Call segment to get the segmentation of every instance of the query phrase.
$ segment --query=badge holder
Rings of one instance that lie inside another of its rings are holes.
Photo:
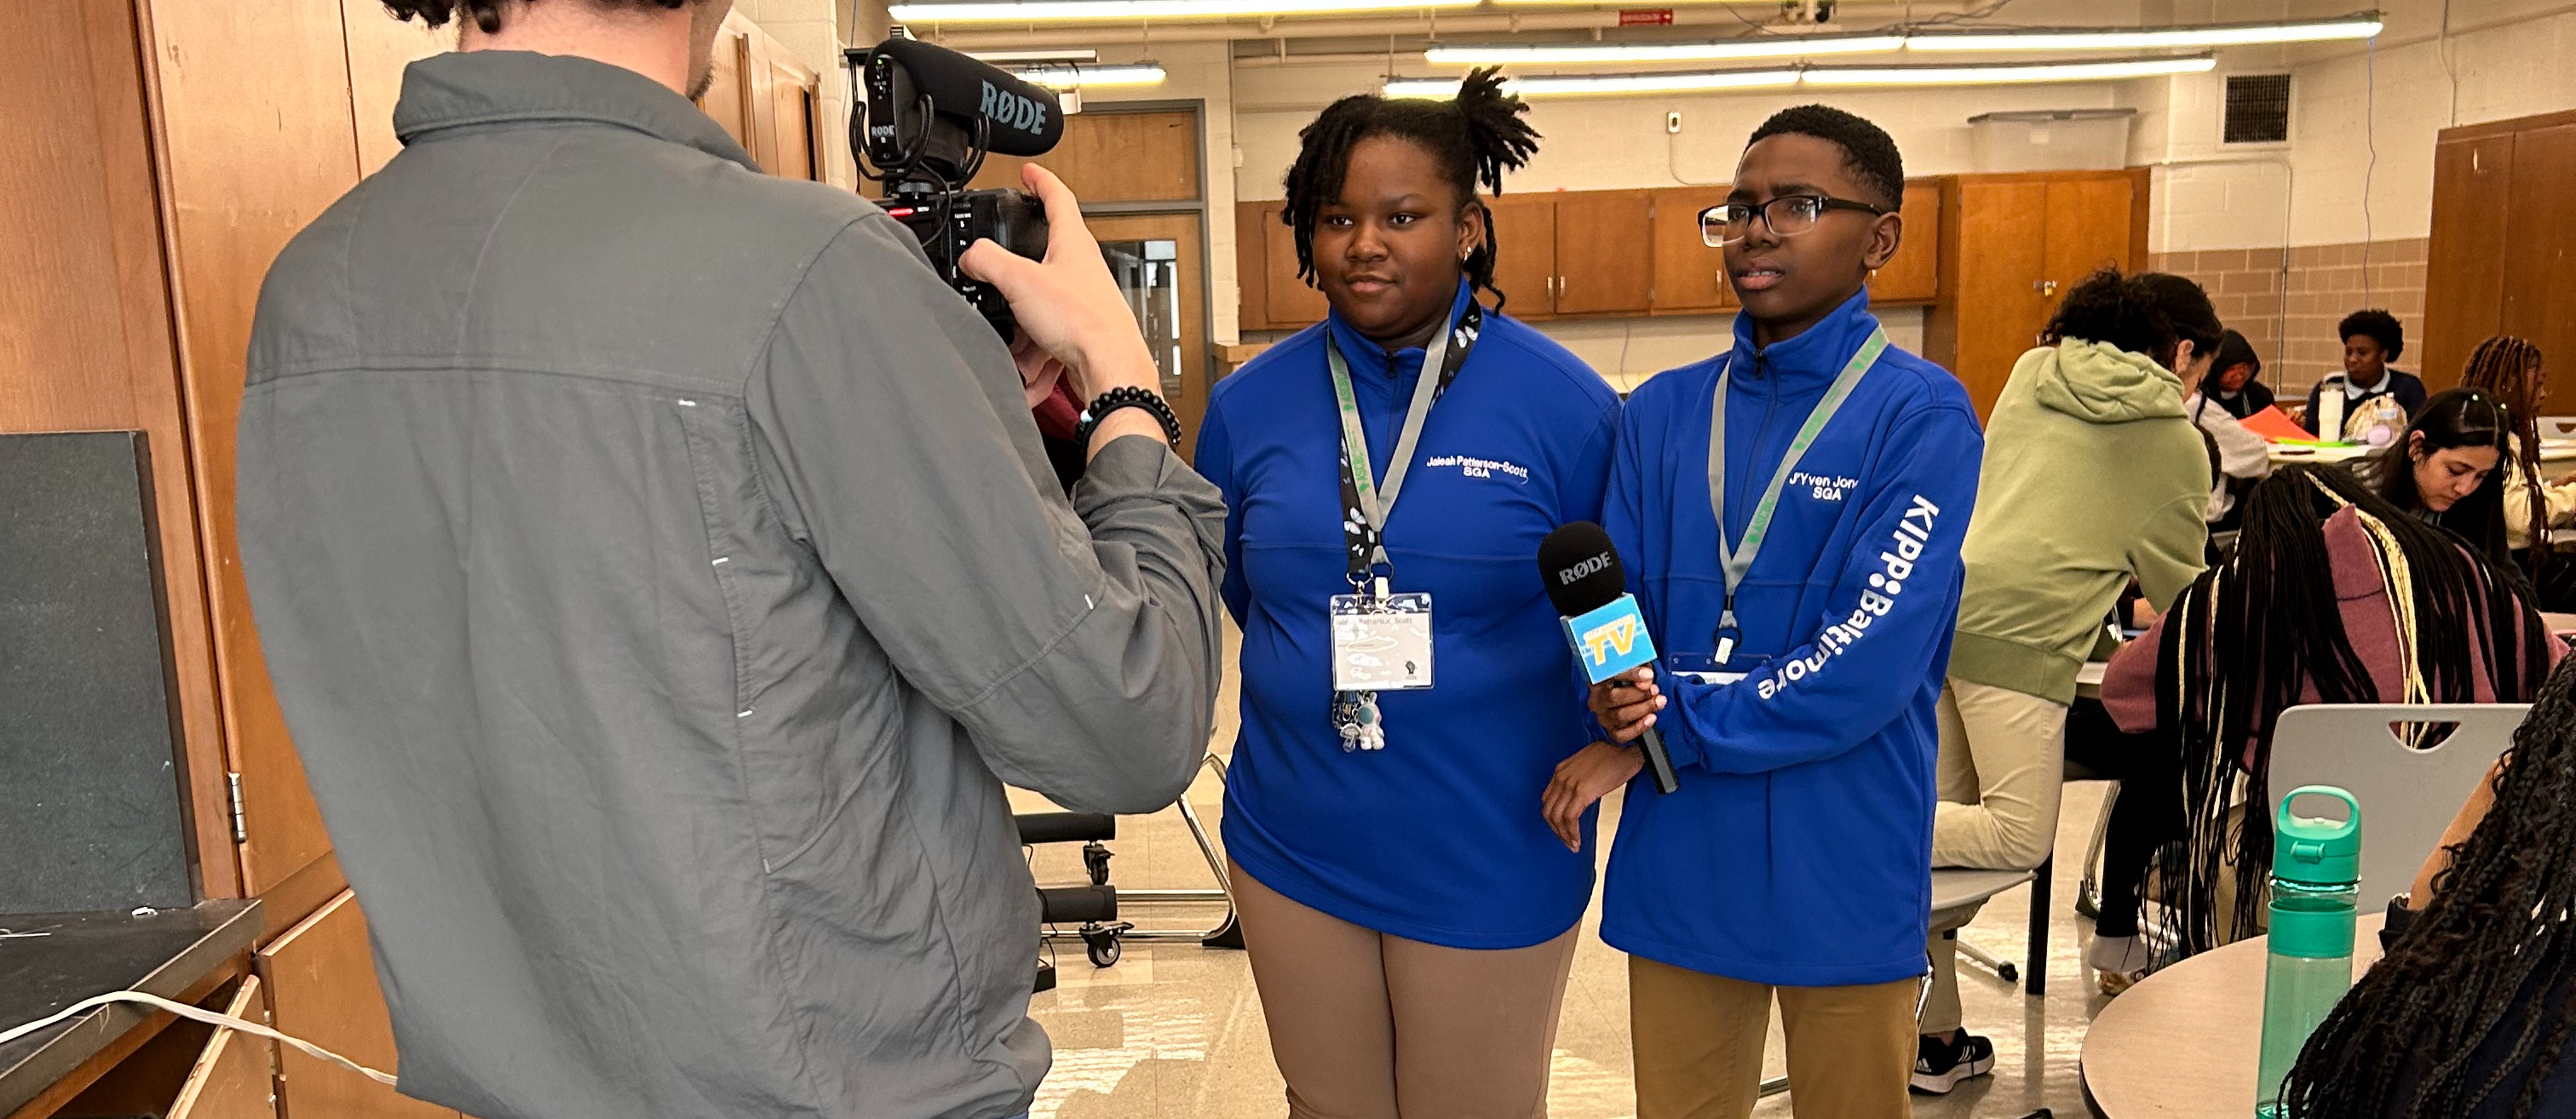
[[[1384,721],[1376,698],[1379,691],[1426,689],[1433,685],[1431,596],[1426,593],[1390,594],[1384,577],[1360,586],[1361,593],[1331,596],[1329,607],[1334,689],[1333,720],[1345,751],[1384,749]]]

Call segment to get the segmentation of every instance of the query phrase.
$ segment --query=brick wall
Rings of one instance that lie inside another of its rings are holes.
[[[2370,306],[2390,310],[2406,330],[2407,351],[2396,364],[2412,372],[2421,337],[2428,241],[2418,238],[2291,248],[2285,287],[2280,249],[2186,251],[2155,254],[2152,267],[2193,278],[2209,292],[2221,320],[2246,336],[2264,362],[2264,377],[2285,401],[2302,400],[2316,380],[2341,370],[2341,340],[2334,331],[2344,314]]]

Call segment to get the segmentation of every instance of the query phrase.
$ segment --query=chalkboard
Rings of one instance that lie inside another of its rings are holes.
[[[181,792],[184,779],[176,732],[144,435],[138,432],[0,435],[0,854],[0,914],[185,907],[193,903]]]

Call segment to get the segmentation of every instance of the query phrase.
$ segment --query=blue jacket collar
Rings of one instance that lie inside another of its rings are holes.
[[[1326,326],[1351,370],[1355,383],[1370,377],[1400,377],[1418,372],[1426,356],[1425,347],[1406,347],[1390,354],[1379,344],[1364,337],[1336,311],[1327,311]],[[1468,282],[1462,278],[1450,309],[1447,323],[1452,328],[1473,294]]]
[[[1734,350],[1741,360],[1735,360],[1730,379],[1739,384],[1752,372],[1752,357],[1760,356],[1766,375],[1781,377],[1785,386],[1796,387],[1811,381],[1818,390],[1839,374],[1879,322],[1869,310],[1869,293],[1865,287],[1805,332],[1761,350],[1754,345],[1754,325],[1750,315],[1739,313],[1734,322]]]

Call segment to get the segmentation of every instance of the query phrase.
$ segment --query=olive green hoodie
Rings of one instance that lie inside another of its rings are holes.
[[[1995,406],[1988,424],[1976,508],[1964,542],[1965,584],[1948,675],[2065,703],[2073,699],[2076,674],[2124,586],[2134,574],[2151,604],[2165,606],[2202,571],[2206,534],[2203,513],[2212,482],[2203,437],[2184,414],[2182,381],[2149,358],[2106,344],[2069,340],[2023,354]]]

